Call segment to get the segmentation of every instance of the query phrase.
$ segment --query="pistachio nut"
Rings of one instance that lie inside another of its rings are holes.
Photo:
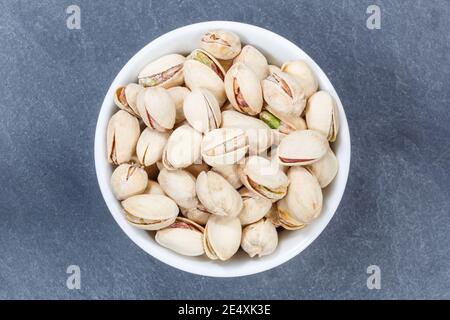
[[[260,196],[251,191],[244,187],[238,191],[241,196],[243,201],[243,207],[238,217],[239,217],[240,221],[243,226],[251,224],[256,222],[263,218],[268,212],[272,206],[272,201],[266,198]]]
[[[146,126],[155,130],[162,132],[172,129],[175,123],[176,113],[175,105],[172,99],[165,89],[157,87],[153,88],[146,88],[139,93],[137,100],[137,107],[140,115]]]
[[[112,189],[114,194],[118,200],[123,200],[129,197],[139,194],[143,193],[146,188],[148,179],[147,174],[145,170],[135,165],[131,164],[120,164],[114,171],[111,177],[111,183]]]
[[[158,182],[165,194],[166,194],[179,206],[183,208],[193,208],[197,206],[198,200],[196,194],[196,181],[194,177],[188,172],[184,170],[180,170],[170,171],[166,169],[162,169],[158,176]]]
[[[251,191],[262,197],[264,197],[274,202],[283,198],[286,194],[289,183],[289,181],[286,175],[281,169],[277,162],[272,162],[264,157],[255,156],[250,156],[240,168],[240,175],[242,183]]]
[[[202,133],[205,133],[220,127],[221,123],[221,110],[216,98],[211,92],[206,89],[200,88],[195,88],[186,97],[183,108],[185,117],[188,122],[193,128]]]
[[[196,185],[196,190],[198,198],[208,212],[216,215],[230,217],[236,217],[242,209],[243,203],[241,196],[228,181],[220,175],[212,171],[207,172],[201,172],[197,178]]]
[[[199,202],[197,206],[193,208],[185,209],[187,208],[180,208],[181,211],[183,215],[184,216],[189,219],[199,224],[204,226],[207,222],[211,215],[203,205]]]
[[[203,135],[188,125],[182,125],[173,131],[169,138],[164,152],[162,160],[164,167],[170,170],[182,169],[190,166],[200,159],[201,154],[200,153]]]
[[[167,91],[171,97],[174,102],[176,110],[176,116],[175,123],[176,125],[181,123],[186,120],[185,119],[183,108],[184,101],[186,97],[190,92],[189,88],[184,87],[176,86],[178,87],[173,87],[167,90]]]
[[[136,149],[136,153],[139,161],[142,165],[146,166],[150,166],[161,160],[164,148],[167,143],[169,136],[169,132],[160,132],[156,130],[150,128],[146,128],[141,134],[137,143]]]
[[[155,241],[164,247],[182,255],[189,256],[199,256],[204,254],[203,241],[203,235],[204,231],[203,227],[188,219],[178,217],[176,221],[169,226],[156,232]]]
[[[339,128],[339,123],[337,107],[335,100],[328,92],[320,91],[314,94],[309,98],[305,114],[308,127],[310,129],[316,130],[322,133],[331,142],[335,142]]]
[[[318,90],[318,81],[313,72],[309,66],[305,61],[301,60],[297,60],[295,61],[291,61],[287,62],[282,65],[281,70],[295,77],[298,81],[304,90],[305,96],[307,99]]]
[[[302,130],[293,132],[288,135],[281,141],[277,151],[278,153],[278,160],[282,165],[289,166],[302,166],[311,164],[321,159],[327,151],[329,147],[328,141],[326,139],[322,134],[317,131],[311,130]]]
[[[307,128],[306,123],[304,119],[300,117],[294,117],[288,118],[278,117],[273,113],[269,111],[271,107],[267,106],[266,109],[259,114],[259,118],[275,132],[274,137],[274,143],[277,144],[287,135],[292,132],[300,130],[306,130]]]
[[[184,65],[184,74],[186,86],[192,90],[199,87],[207,89],[214,94],[220,106],[222,106],[226,99],[224,86],[225,72],[220,63],[212,56],[203,50],[197,49],[192,52],[188,57]]]
[[[240,53],[241,49],[241,44],[239,36],[232,32],[223,30],[212,30],[205,33],[201,40],[200,48],[208,52],[217,59],[230,60],[236,57]]]
[[[212,167],[235,164],[244,157],[248,150],[248,142],[247,137],[244,131],[240,129],[228,128],[223,128],[219,129],[216,129],[209,132],[204,136],[201,146],[201,154],[205,162]]]
[[[253,117],[248,116],[233,110],[222,112],[222,128],[232,128],[244,130],[246,134],[248,140],[249,148],[249,154],[254,155],[259,154],[265,151],[271,147],[273,143],[273,135],[271,129],[262,121]]]
[[[210,259],[215,260],[219,259],[225,261],[229,259],[239,250],[242,232],[242,228],[238,218],[228,218],[212,215],[209,219],[206,225],[203,240],[204,249],[206,254]]]
[[[121,202],[124,209],[125,217],[130,224],[140,229],[149,230],[157,230],[162,229],[172,224],[175,220],[179,212],[179,209],[175,202],[166,196],[151,194],[147,194],[143,195],[139,195],[133,196]]]
[[[183,68],[185,60],[184,56],[177,54],[169,54],[158,59],[147,65],[138,75],[139,83],[140,84],[146,87],[162,87],[167,89],[173,87],[182,85],[184,81],[183,76]]]
[[[135,152],[136,145],[140,134],[140,128],[138,119],[122,109],[112,116],[108,124],[107,131],[107,156],[108,162],[117,165],[128,162],[131,160]]]
[[[131,83],[126,86],[119,87],[115,92],[114,97],[114,102],[119,108],[128,112],[135,117],[139,117],[139,113],[137,109],[137,97],[140,92],[145,88],[135,83]]]
[[[321,187],[324,188],[328,186],[333,180],[336,176],[339,167],[337,158],[330,147],[327,152],[324,157],[323,157],[318,161],[306,167],[317,179]]]
[[[260,112],[263,104],[263,99],[261,85],[259,80],[253,71],[246,65],[242,63],[235,63],[227,73],[225,77],[225,88],[227,97],[235,109],[240,112],[250,115],[255,115]]]
[[[265,219],[263,218],[257,222],[247,226],[243,229],[242,233],[241,246],[243,250],[249,254],[252,258],[256,256],[260,257],[272,254],[275,250],[278,244],[278,235],[277,231],[275,227],[269,219]]]
[[[281,226],[280,219],[279,221],[279,216],[277,207],[277,203],[273,203],[271,208],[270,209],[267,213],[265,217],[267,219],[271,221],[273,225],[277,228]]]
[[[143,193],[144,194],[152,194],[161,195],[165,195],[165,194],[163,190],[159,184],[155,181],[149,179],[147,183],[147,186]]]
[[[242,185],[242,182],[240,181],[239,170],[238,171],[239,166],[236,164],[232,164],[234,165],[215,166],[217,167],[212,168],[213,171],[218,173],[228,181],[235,189],[239,189]]]
[[[269,75],[269,71],[268,63],[266,57],[262,53],[252,46],[247,45],[242,48],[241,53],[234,59],[234,63],[243,63],[247,65],[251,69],[252,69],[255,74],[260,81],[264,79]]]

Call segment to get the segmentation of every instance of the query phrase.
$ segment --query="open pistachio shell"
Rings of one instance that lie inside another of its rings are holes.
[[[146,188],[148,179],[147,174],[145,170],[135,165],[131,164],[122,164],[115,169],[111,177],[111,184],[114,194],[118,200],[123,200],[127,198],[144,192]]]
[[[155,130],[162,132],[172,129],[175,123],[176,113],[175,105],[172,99],[165,89],[157,87],[153,88],[147,88],[140,92],[137,99],[137,107],[140,115],[146,126]]]
[[[287,73],[295,77],[302,87],[304,89],[305,97],[308,98],[318,90],[318,80],[309,66],[305,61],[301,60],[294,61],[290,61],[285,63],[281,68],[282,71]]]
[[[225,88],[228,99],[237,111],[250,115],[255,115],[259,113],[263,105],[263,99],[261,86],[259,80],[252,70],[246,65],[242,63],[235,63],[227,73],[225,77]]]
[[[220,127],[221,123],[221,110],[216,98],[210,91],[202,88],[195,88],[186,97],[183,108],[185,117],[188,122],[193,128],[202,133],[205,133]]]
[[[266,213],[265,218],[269,219],[276,228],[280,227],[281,225],[279,218],[279,215],[277,207],[277,203],[273,203],[272,206],[268,212]]]
[[[318,161],[306,167],[317,179],[321,187],[321,188],[325,188],[332,182],[336,175],[338,171],[338,160],[333,152],[330,147],[327,152],[324,157],[323,157]]]
[[[255,48],[247,44],[242,50],[240,54],[234,59],[234,63],[243,63],[247,65],[255,74],[260,81],[266,78],[269,73],[269,69],[267,60],[263,54]]]
[[[243,184],[240,180],[239,171],[239,167],[236,163],[232,165],[217,166],[211,169],[213,170],[213,171],[218,173],[224,177],[235,189],[239,189]]]
[[[189,88],[184,87],[176,86],[178,87],[173,87],[167,90],[167,91],[171,97],[174,102],[176,110],[176,118],[175,123],[176,125],[181,123],[186,120],[185,119],[183,108],[184,101],[186,97],[190,92]]]
[[[206,225],[207,222],[211,215],[203,205],[199,202],[197,206],[193,208],[185,209],[187,208],[180,208],[181,211],[183,215],[184,216],[189,219],[203,226]]]
[[[156,242],[157,242],[164,247],[182,255],[189,256],[199,256],[204,254],[203,241],[204,228],[194,222],[184,218],[179,217],[173,224],[157,232],[155,238]]]
[[[278,117],[275,113],[271,112],[271,108],[268,106],[259,114],[259,118],[274,131],[274,139],[273,143],[278,145],[283,138],[290,133],[301,130],[306,130],[307,126],[305,120],[300,117],[292,117],[290,118]]]
[[[175,220],[179,212],[179,208],[174,201],[167,197],[162,195],[149,194],[139,195],[133,196],[121,202],[124,209],[125,217],[130,224],[140,229],[149,230],[158,230],[166,227],[172,224]]]
[[[131,83],[124,87],[119,87],[116,91],[114,95],[114,102],[119,108],[128,112],[132,115],[136,117],[140,117],[137,108],[137,97],[140,92],[145,88],[135,83]]]
[[[272,206],[272,201],[266,198],[260,196],[244,187],[245,188],[240,189],[239,192],[243,200],[243,207],[238,217],[239,217],[240,221],[243,226],[251,224],[256,222],[263,218],[268,212]]]
[[[323,91],[319,91],[311,96],[308,101],[308,104],[305,112],[306,120],[309,129],[312,129],[320,132],[325,135],[327,139],[331,142],[335,141],[338,133],[339,127],[338,113],[336,103],[333,97],[327,92]]]
[[[220,175],[212,171],[207,172],[203,172],[197,177],[196,186],[196,190],[198,198],[203,205],[210,213],[221,216],[232,217],[236,217],[242,209],[243,205],[242,199],[239,193]]]
[[[169,54],[158,59],[147,65],[138,75],[139,83],[140,84],[146,87],[163,87],[167,89],[173,87],[182,85],[184,81],[183,76],[183,69],[185,58],[184,56],[177,54]]]
[[[158,180],[159,184],[163,190],[171,199],[175,201],[177,205],[183,208],[195,208],[198,204],[198,200],[196,194],[196,182],[195,178],[191,174],[184,170],[180,170],[170,171],[166,169],[162,169],[158,176]]]
[[[289,166],[302,166],[311,164],[320,160],[326,153],[329,147],[328,141],[326,139],[321,133],[313,130],[302,130],[291,133],[282,140],[278,148],[278,160],[282,165]]]
[[[163,190],[159,184],[155,181],[149,179],[147,185],[146,189],[144,190],[143,194],[152,194],[161,195],[165,195],[164,191]]]
[[[242,234],[241,246],[243,250],[249,254],[252,258],[256,256],[260,257],[272,254],[275,250],[278,244],[278,234],[275,227],[269,219],[262,219],[248,226],[243,229]]]
[[[150,128],[146,128],[141,134],[138,141],[136,148],[136,153],[140,163],[145,166],[150,166],[161,160],[164,148],[167,143],[169,136],[169,132],[160,132],[156,130]]]
[[[208,221],[205,230],[203,241],[205,253],[210,259],[215,260],[219,259],[225,261],[229,259],[239,250],[242,232],[242,228],[238,218],[228,218],[212,215]]]
[[[225,60],[229,60],[234,58],[240,53],[241,49],[241,43],[238,35],[232,32],[224,30],[211,30],[204,34],[203,38],[202,36],[200,47],[212,55],[217,59]]]
[[[140,132],[139,122],[137,118],[131,115],[122,109],[112,116],[108,124],[107,133],[107,156],[108,162],[117,165],[128,162],[131,160],[134,155],[137,142],[139,138]]]

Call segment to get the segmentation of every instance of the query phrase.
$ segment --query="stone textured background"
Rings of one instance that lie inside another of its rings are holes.
[[[12,1],[0,0],[0,214],[0,298],[130,298],[147,299],[172,298],[203,299],[207,298],[294,299],[326,298],[337,299],[450,298],[450,100],[449,87],[450,3],[446,1],[347,0],[343,1],[192,1],[65,1]],[[95,175],[93,154],[94,132],[100,106],[108,87],[122,66],[141,48],[156,37],[175,28],[206,20],[231,20],[251,23],[277,32],[299,45],[321,66],[331,79],[346,109],[352,136],[352,165],[347,190],[335,217],[319,238],[303,253],[282,266],[262,274],[236,279],[212,279],[181,272],[155,260],[133,244],[114,222],[101,196]],[[376,3],[382,8],[382,29],[375,32],[366,28],[366,7]],[[82,290],[66,289],[66,267],[71,264],[80,265],[82,273]],[[65,9],[72,4],[81,6],[82,30],[67,30]],[[382,290],[368,290],[366,268],[372,264],[380,265],[382,273]]]

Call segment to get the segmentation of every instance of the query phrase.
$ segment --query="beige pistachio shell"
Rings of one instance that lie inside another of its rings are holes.
[[[243,185],[240,179],[239,172],[239,166],[236,164],[233,165],[217,166],[211,169],[215,172],[219,173],[223,177],[236,189],[238,189]]]
[[[194,222],[184,218],[177,218],[175,222],[166,228],[159,230],[156,234],[155,239],[157,243],[164,247],[182,255],[189,256],[199,256],[204,254],[203,241],[204,228]]]
[[[117,165],[128,162],[131,160],[135,153],[136,146],[140,133],[140,128],[138,119],[122,109],[112,116],[108,124],[107,131],[107,156],[108,162]]]
[[[252,258],[256,256],[260,257],[272,254],[275,250],[278,244],[278,235],[277,231],[275,227],[269,219],[262,219],[257,222],[248,226],[243,229],[242,234],[241,246],[244,251]]]
[[[242,229],[238,218],[228,218],[212,215],[208,221],[205,230],[203,241],[205,253],[210,259],[215,260],[219,259],[223,261],[230,259],[239,249],[241,240]]]
[[[158,176],[158,181],[165,194],[167,194],[171,199],[175,201],[177,205],[183,208],[195,208],[198,204],[198,200],[196,194],[196,181],[194,177],[188,172],[184,170],[180,170],[170,171],[166,169],[162,169]]]
[[[226,94],[233,107],[238,111],[252,116],[257,114],[261,111],[263,104],[263,96],[260,81],[252,70],[246,65],[242,63],[235,63],[227,73],[225,77],[225,86]]]
[[[179,208],[174,201],[167,197],[162,195],[149,194],[139,195],[133,196],[121,202],[124,209],[125,217],[130,224],[140,229],[149,230],[158,230],[166,227],[172,224],[175,220],[179,212]]]
[[[199,160],[201,155],[200,151],[203,135],[188,125],[183,125],[174,130],[169,138],[164,152],[162,161],[165,168],[172,170],[187,168]]]
[[[181,123],[186,120],[185,119],[183,108],[184,101],[186,97],[190,92],[189,88],[184,87],[176,86],[178,87],[173,87],[167,90],[167,91],[171,97],[174,102],[176,110],[176,118],[175,123],[176,125]]]
[[[260,196],[251,191],[244,187],[245,188],[240,189],[239,192],[243,200],[243,207],[238,217],[239,217],[240,221],[243,226],[251,224],[256,222],[263,218],[268,212],[272,206],[272,201],[266,198]]]
[[[241,165],[240,172],[240,177],[243,184],[250,190],[260,196],[268,199],[274,202],[283,198],[286,194],[289,183],[289,181],[286,175],[281,169],[277,162],[273,162],[265,158],[257,156],[251,156],[246,160],[244,165]]]
[[[148,179],[147,174],[145,170],[135,165],[129,164],[122,164],[115,169],[111,177],[111,183],[112,189],[114,194],[118,200],[123,200],[127,198],[144,192],[146,188]]]
[[[146,128],[141,134],[136,147],[136,153],[139,161],[142,165],[146,166],[150,166],[161,160],[164,148],[167,143],[169,136],[169,132],[160,132],[156,130],[150,128]]]
[[[305,97],[308,98],[318,90],[318,80],[309,66],[305,61],[301,60],[297,60],[295,61],[291,61],[287,62],[282,66],[281,70],[295,77],[302,87],[304,89]]]
[[[291,133],[282,140],[277,150],[279,163],[286,166],[302,166],[311,164],[320,160],[326,153],[329,147],[328,141],[326,139],[322,134],[317,131],[311,130],[302,130]]]
[[[226,97],[224,85],[225,73],[224,69],[216,59],[203,50],[198,49],[193,51],[187,59],[184,65],[184,71],[185,83],[188,88],[192,90],[195,88],[205,88],[214,94],[220,106],[226,101]]]
[[[137,108],[137,97],[140,92],[145,88],[135,83],[131,83],[123,87],[119,87],[116,91],[114,95],[114,102],[119,108],[128,112],[132,115],[136,117],[140,117]]]
[[[147,186],[143,193],[144,194],[151,194],[162,195],[166,195],[160,185],[155,181],[149,179],[147,183]]]
[[[306,167],[317,179],[321,187],[324,188],[328,186],[333,180],[336,176],[339,167],[337,158],[330,147],[327,152],[324,157],[323,157],[318,161]]]
[[[279,219],[279,215],[277,207],[277,203],[273,203],[272,206],[265,216],[265,218],[266,218],[271,221],[273,225],[277,228],[281,226],[280,220]]]
[[[189,124],[195,129],[201,133],[206,133],[212,130],[219,128],[221,124],[221,110],[216,98],[211,92],[206,89],[200,88],[194,88],[186,97],[183,108],[185,117]]]
[[[259,80],[263,80],[268,76],[269,72],[269,68],[267,60],[263,54],[255,48],[247,44],[242,50],[240,54],[234,59],[234,63],[243,63],[252,69],[255,74]]]
[[[204,136],[201,146],[201,154],[205,162],[212,167],[236,164],[244,157],[248,150],[248,144],[247,137],[244,131],[240,129],[228,128],[222,128],[220,129],[216,129],[209,132]]]
[[[175,104],[170,96],[164,88],[154,87],[156,88],[147,88],[140,92],[137,99],[137,107],[140,115],[146,126],[153,129],[162,132],[172,129],[175,123],[176,111]]]
[[[195,178],[202,172],[205,171],[205,172],[210,170],[211,168],[210,166],[202,161],[201,163],[195,163],[192,165],[184,169],[187,171],[192,174]]]
[[[291,182],[286,197],[279,201],[278,204],[279,217],[281,225],[287,229],[294,230],[300,228],[316,219],[320,215],[322,208],[323,197],[321,188],[317,180],[308,170],[303,167],[292,167],[289,171],[288,176]]]
[[[200,47],[212,55],[217,59],[225,60],[229,60],[234,58],[240,53],[241,49],[241,44],[239,36],[232,32],[224,30],[210,30],[202,37]]]
[[[308,101],[308,103],[305,114],[308,128],[318,131],[325,135],[327,139],[331,142],[335,141],[338,133],[339,127],[339,120],[336,102],[332,96],[327,92],[323,91],[319,91],[311,96]]]
[[[210,213],[221,216],[232,217],[238,216],[243,206],[243,202],[241,196],[227,180],[220,175],[212,171],[207,172],[202,172],[198,177],[196,183],[196,190],[198,198],[203,205]]]
[[[184,81],[183,76],[183,69],[185,58],[184,56],[177,54],[169,54],[158,59],[147,65],[138,75],[139,83],[140,84],[146,87],[162,87],[167,89],[173,87],[182,85]]]
[[[193,208],[186,209],[184,208],[180,208],[181,211],[183,215],[184,216],[189,219],[203,226],[206,225],[207,222],[211,215],[204,206],[200,203],[198,203],[197,207]]]
[[[248,140],[249,148],[249,153],[252,155],[256,155],[261,153],[265,151],[271,147],[273,143],[273,137],[271,129],[262,121],[253,117],[248,116],[238,112],[234,111],[227,110],[227,111],[222,112],[222,128],[232,128],[241,129],[245,131]]]

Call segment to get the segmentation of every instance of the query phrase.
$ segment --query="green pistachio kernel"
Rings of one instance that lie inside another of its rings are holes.
[[[277,129],[280,127],[281,123],[280,119],[279,119],[271,113],[267,111],[262,111],[259,116],[262,121],[266,123],[269,127],[273,129]]]

